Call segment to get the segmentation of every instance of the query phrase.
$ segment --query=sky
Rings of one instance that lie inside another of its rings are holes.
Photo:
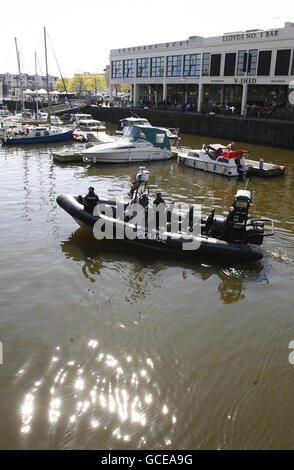
[[[271,29],[284,26],[285,21],[294,21],[294,0],[233,0],[211,0],[207,1],[187,0],[84,0],[51,0],[46,3],[34,0],[14,0],[10,2],[1,2],[0,55],[0,73],[17,73],[17,64],[14,38],[17,38],[21,59],[21,68],[23,73],[35,74],[34,54],[36,50],[38,58],[38,73],[45,75],[45,69],[43,29],[45,25],[48,33],[48,52],[49,74],[60,76],[54,56],[54,49],[63,77],[71,77],[76,73],[91,72],[101,73],[109,62],[109,49],[114,49],[172,41],[183,40],[195,35],[207,37],[221,35],[226,32],[242,31],[250,29]]]

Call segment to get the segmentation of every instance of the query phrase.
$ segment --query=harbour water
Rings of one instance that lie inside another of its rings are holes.
[[[294,366],[289,363],[289,342],[294,339],[293,303],[294,269],[294,152],[240,143],[241,148],[249,149],[251,159],[270,161],[280,159],[287,167],[286,177],[267,180],[252,177],[248,189],[256,191],[253,215],[273,218],[276,225],[276,237],[266,239],[262,249],[264,260],[241,265],[191,264],[178,258],[161,257],[157,252],[144,252],[106,242],[98,242],[57,205],[56,198],[61,193],[85,194],[91,184],[100,196],[125,196],[138,165],[89,167],[78,164],[54,165],[49,146],[0,148],[0,338],[3,348],[3,363],[0,367],[0,449],[288,449],[293,447],[293,412]],[[206,213],[214,206],[219,214],[227,213],[237,189],[244,187],[244,183],[182,167],[173,161],[148,165],[151,172],[150,192],[153,196],[159,188],[166,200],[200,203]],[[198,148],[205,142],[205,138],[183,135],[182,144]],[[54,150],[67,150],[72,144],[54,145]]]

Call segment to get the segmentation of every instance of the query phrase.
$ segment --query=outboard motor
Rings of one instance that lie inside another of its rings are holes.
[[[242,176],[246,175],[247,171],[246,161],[244,157],[242,157],[242,158],[238,160],[236,164],[237,164],[238,170],[239,175]]]
[[[252,200],[251,192],[247,190],[238,190],[234,198],[233,206],[231,208],[224,225],[224,239],[232,241],[236,241],[246,243],[250,243],[258,245],[261,245],[263,241],[264,231],[264,223],[261,221],[251,219],[249,215],[249,211]]]

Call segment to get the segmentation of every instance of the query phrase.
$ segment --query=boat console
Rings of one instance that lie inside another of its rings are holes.
[[[233,204],[227,217],[214,216],[214,208],[204,223],[203,233],[208,236],[228,241],[242,243],[248,243],[256,245],[262,245],[264,236],[270,236],[274,235],[274,222],[270,219],[252,219],[249,213],[250,207],[253,202],[251,192],[247,190],[238,190],[234,198]],[[271,229],[269,233],[265,233],[265,222],[271,222]]]

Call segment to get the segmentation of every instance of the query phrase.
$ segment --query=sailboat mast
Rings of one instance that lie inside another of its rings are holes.
[[[38,86],[37,65],[37,54],[35,51],[35,84],[36,90],[35,88],[36,105],[36,119],[38,119],[38,94],[37,90]]]
[[[24,109],[24,97],[22,83],[22,78],[21,71],[20,60],[18,48],[17,42],[17,38],[13,38],[15,39],[16,52],[18,65],[19,77],[19,83],[21,99],[21,108]]]
[[[51,121],[51,114],[50,103],[49,84],[48,68],[47,53],[47,40],[46,29],[44,26],[44,38],[45,54],[46,72],[47,84],[47,88],[48,106],[48,122],[50,125]]]

